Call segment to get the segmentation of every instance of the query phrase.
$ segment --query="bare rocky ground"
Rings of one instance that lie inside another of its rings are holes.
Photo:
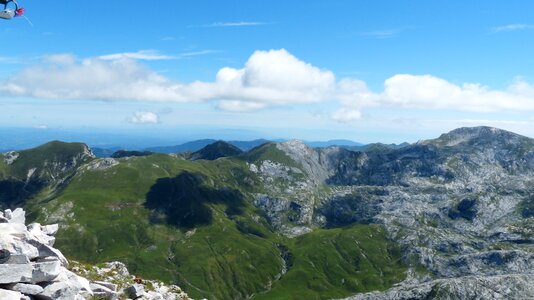
[[[258,166],[251,166],[272,192],[268,195],[257,195],[255,204],[266,211],[273,224],[288,236],[300,235],[318,227],[334,227],[357,223],[376,223],[384,225],[392,239],[402,246],[405,261],[410,264],[411,268],[406,280],[388,291],[354,296],[348,299],[509,299],[534,297],[534,140],[502,130],[486,127],[457,129],[434,140],[423,141],[400,149],[381,149],[365,152],[353,152],[338,148],[312,149],[297,141],[277,144],[277,148],[299,164],[299,169],[268,161]],[[285,186],[275,182],[286,182]]]
[[[58,225],[41,225],[37,223],[25,225],[25,212],[19,208],[12,211],[6,210],[0,213],[0,299],[5,300],[73,300],[96,299],[102,300],[129,299],[156,300],[186,300],[190,298],[177,286],[167,286],[161,282],[144,280],[131,275],[124,264],[117,262],[112,262],[97,266],[90,266],[73,262],[69,263],[62,253],[53,247],[55,240],[54,236],[58,230]]]

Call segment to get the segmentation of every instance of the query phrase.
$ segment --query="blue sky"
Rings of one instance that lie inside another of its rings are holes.
[[[189,1],[167,0],[150,3],[143,1],[47,1],[19,0],[33,26],[22,18],[0,22],[0,37],[3,41],[0,54],[0,126],[131,132],[136,131],[179,138],[191,137],[192,127],[199,139],[222,131],[235,133],[234,139],[259,137],[319,140],[342,138],[365,142],[402,142],[434,137],[440,133],[462,126],[488,125],[507,129],[534,137],[534,1],[363,1],[345,0],[277,1]]]

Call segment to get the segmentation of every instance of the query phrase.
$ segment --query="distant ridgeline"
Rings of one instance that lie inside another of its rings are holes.
[[[269,140],[261,139],[249,141],[229,141],[227,142],[210,139],[206,139],[202,140],[197,140],[174,146],[151,147],[147,148],[142,151],[130,151],[124,150],[119,147],[105,148],[91,148],[96,157],[112,157],[112,155],[118,152],[124,154],[123,151],[133,154],[138,152],[143,153],[162,153],[166,154],[185,153],[193,153],[202,150],[206,150],[207,145],[213,147],[218,144],[222,143],[228,145],[233,146],[241,151],[249,151],[254,148],[270,142]],[[392,149],[406,147],[409,143],[395,144],[383,144],[379,143],[367,144],[363,144],[347,140],[329,140],[331,141],[319,142],[303,142],[307,145],[314,148],[341,147],[349,150],[360,151],[368,151],[369,149],[380,148],[388,148]],[[138,155],[129,155],[132,156],[140,156]]]
[[[54,142],[29,150],[0,154],[0,205],[4,208],[25,207],[30,221],[60,224],[56,245],[67,257],[86,263],[121,261],[135,274],[181,286],[192,298],[227,299],[325,299],[350,297],[354,299],[423,299],[442,298],[461,299],[493,297],[509,298],[534,297],[534,139],[490,127],[458,128],[436,139],[401,145],[310,146],[300,141],[263,142],[246,149],[233,143],[212,141],[195,150],[163,152],[153,148],[146,151],[117,151],[110,157],[98,158],[83,144]]]

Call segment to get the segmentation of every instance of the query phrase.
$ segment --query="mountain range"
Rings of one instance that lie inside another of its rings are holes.
[[[534,297],[534,139],[487,126],[456,129],[435,139],[397,146],[377,144],[354,151],[361,145],[311,146],[296,140],[277,142],[258,141],[253,145],[240,146],[222,141],[206,141],[197,149],[138,155],[124,153],[115,157],[97,158],[86,144],[52,142],[33,149],[0,154],[0,207],[7,208],[22,206],[29,212],[28,218],[41,223],[59,223],[62,229],[57,235],[57,247],[70,258],[89,263],[123,261],[135,274],[180,285],[192,298],[227,299],[330,299],[334,298],[367,299],[478,299]]]

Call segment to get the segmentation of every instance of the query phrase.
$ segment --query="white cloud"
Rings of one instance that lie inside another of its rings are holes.
[[[214,50],[205,50],[190,52],[185,52],[174,55],[168,55],[162,54],[156,50],[141,50],[136,52],[127,52],[110,54],[99,56],[98,59],[108,61],[113,61],[125,59],[140,60],[150,61],[167,60],[183,59],[198,56],[211,54],[221,52]]]
[[[156,50],[142,50],[135,52],[129,52],[117,53],[105,55],[98,57],[103,60],[114,60],[125,59],[146,60],[150,61],[157,60],[167,60],[176,59],[176,56],[165,55]]]
[[[311,103],[327,100],[335,91],[335,77],[332,72],[322,70],[298,59],[285,50],[281,50],[256,51],[242,69],[222,68],[217,74],[214,82],[196,82],[184,84],[171,80],[153,71],[132,59],[117,57],[117,60],[106,60],[94,58],[80,60],[70,59],[48,59],[44,64],[27,68],[0,84],[0,92],[5,95],[52,99],[112,100],[124,100],[182,102],[221,101],[219,108],[242,111],[267,107],[273,105]]]
[[[531,85],[523,81],[516,81],[503,91],[493,90],[486,86],[476,83],[465,83],[461,85],[457,85],[440,78],[429,75],[414,75],[403,74],[396,75],[386,80],[384,92],[379,97],[379,101],[383,104],[404,107],[430,109],[448,109],[473,112],[492,112],[504,110],[534,110],[534,93]]]
[[[534,25],[528,24],[507,24],[509,25],[505,25],[492,28],[491,31],[494,33],[506,32],[517,31],[523,30],[534,29]]]
[[[55,99],[117,101],[170,102],[214,102],[218,109],[230,111],[254,111],[274,106],[293,105],[327,102],[340,103],[340,109],[331,115],[335,120],[347,122],[361,119],[365,109],[375,107],[430,109],[442,109],[467,112],[534,111],[534,85],[519,78],[503,90],[496,90],[477,83],[458,84],[430,75],[398,74],[385,80],[384,89],[379,92],[372,91],[364,81],[349,78],[337,80],[333,72],[321,69],[297,58],[285,50],[256,51],[252,54],[243,68],[220,68],[212,82],[198,81],[190,83],[180,83],[155,72],[134,59],[125,57],[109,60],[98,58],[79,59],[71,55],[54,55],[45,57],[42,63],[25,69],[0,82],[0,97],[20,96],[41,99]]]
[[[148,111],[136,111],[133,116],[129,118],[129,122],[135,124],[156,124],[160,123],[158,114]]]
[[[132,60],[105,61],[98,59],[69,60],[65,59],[48,59],[44,64],[31,67],[23,70],[0,84],[0,93],[4,96],[26,96],[41,99],[76,99],[99,100],[137,100],[160,101],[170,100],[169,94],[172,87],[167,79]],[[173,94],[173,100],[186,100]]]
[[[333,119],[340,122],[348,122],[360,120],[362,117],[362,113],[361,111],[357,109],[353,109],[345,107],[336,111],[332,116]]]
[[[440,109],[469,112],[484,113],[503,111],[534,111],[534,86],[522,79],[518,79],[503,90],[495,90],[477,83],[466,83],[458,85],[437,77],[429,75],[399,74],[387,79],[384,84],[384,90],[380,93],[371,92],[363,82],[349,81],[340,84],[345,86],[341,91],[341,96],[337,97],[341,100],[342,108],[334,116],[337,120],[348,121],[355,119],[356,112],[367,107],[389,107],[402,108],[429,109],[433,110]]]
[[[217,106],[219,109],[227,111],[240,112],[255,111],[260,110],[266,107],[267,105],[263,103],[253,102],[240,101],[232,100],[224,100],[219,102]]]
[[[48,63],[52,64],[61,65],[71,65],[77,62],[77,57],[71,54],[54,54],[52,55],[47,55],[43,56],[43,60]]]
[[[178,59],[182,59],[197,56],[211,54],[215,53],[219,53],[221,51],[213,50],[200,50],[202,51],[188,52],[181,53],[175,56]]]

